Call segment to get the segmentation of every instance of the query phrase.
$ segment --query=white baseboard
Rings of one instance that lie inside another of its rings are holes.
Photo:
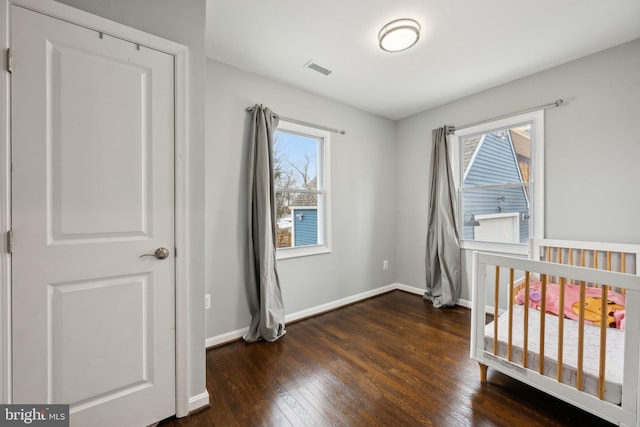
[[[285,322],[291,322],[317,315],[369,298],[395,290],[399,290],[418,295],[423,295],[426,289],[419,288],[398,283],[394,283],[379,288],[354,295],[314,307],[286,315]],[[207,348],[217,346],[237,340],[246,334],[249,328],[244,328],[207,338],[205,344]],[[471,308],[471,302],[463,299],[459,299],[456,304],[467,308]]]
[[[240,329],[222,334],[211,337],[206,339],[205,344],[206,348],[208,348],[224,344],[230,342],[234,341],[242,337],[247,333],[249,328],[248,327]]]
[[[459,299],[456,301],[456,305],[471,309],[472,308],[472,304],[471,301],[464,299]]]
[[[206,390],[202,393],[194,396],[189,397],[189,412],[202,408],[209,405],[209,394]]]
[[[415,287],[397,283],[396,285],[396,289],[415,294],[420,295],[424,295],[427,289],[419,288]],[[456,305],[467,308],[471,309],[472,307],[471,301],[464,299],[459,299],[456,301]]]
[[[308,309],[286,315],[285,322],[291,322],[316,315],[342,307],[353,303],[397,289],[396,283],[358,294]],[[206,348],[217,346],[237,340],[246,334],[249,327],[240,329],[211,337],[206,339],[205,344]]]
[[[426,289],[419,288],[402,284],[398,283],[396,283],[396,289],[410,293],[420,295],[424,295]]]
[[[396,284],[396,289],[415,294],[420,295],[424,295],[426,289],[414,287],[402,284]],[[471,309],[472,307],[471,301],[464,299],[459,299],[456,301],[456,305],[467,308]]]
[[[285,316],[285,322],[291,322],[308,317],[313,316],[329,311],[357,302],[369,298],[398,289],[394,283],[383,287],[344,298],[294,313]]]

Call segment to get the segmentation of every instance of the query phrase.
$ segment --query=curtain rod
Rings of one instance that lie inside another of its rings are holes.
[[[559,99],[554,102],[534,107],[516,112],[485,120],[472,123],[466,124],[462,126],[453,126],[449,127],[449,134],[451,134],[458,130],[464,129],[502,119],[509,118],[514,116],[544,109],[553,108],[558,107],[564,103],[563,99]]]
[[[276,114],[279,119],[289,122],[297,124],[311,127],[336,133],[342,134],[343,136],[347,132],[344,130],[337,129],[324,126],[311,123],[290,118]],[[249,107],[245,109],[248,113],[253,111],[253,107]]]

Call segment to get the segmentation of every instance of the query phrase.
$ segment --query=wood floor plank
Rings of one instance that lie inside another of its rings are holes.
[[[286,335],[274,343],[261,342],[248,344],[240,341],[207,351],[207,387],[211,395],[211,407],[185,418],[166,420],[162,426],[412,426],[574,426],[578,425],[603,426],[611,425],[581,410],[490,369],[487,384],[480,384],[478,364],[469,358],[470,310],[460,307],[437,309],[419,296],[399,291],[394,291],[377,297],[312,318],[288,325]]]

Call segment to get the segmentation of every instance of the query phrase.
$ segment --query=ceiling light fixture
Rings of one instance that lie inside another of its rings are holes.
[[[388,23],[381,29],[378,35],[379,43],[379,47],[383,50],[389,52],[397,52],[405,50],[411,47],[417,43],[420,37],[420,24],[416,21],[412,19],[399,19]]]

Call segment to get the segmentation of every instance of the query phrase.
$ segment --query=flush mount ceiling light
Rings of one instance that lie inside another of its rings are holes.
[[[416,21],[412,19],[398,19],[386,24],[380,31],[378,35],[379,43],[379,47],[383,50],[389,52],[397,52],[405,50],[416,44],[420,36],[420,24]]]

